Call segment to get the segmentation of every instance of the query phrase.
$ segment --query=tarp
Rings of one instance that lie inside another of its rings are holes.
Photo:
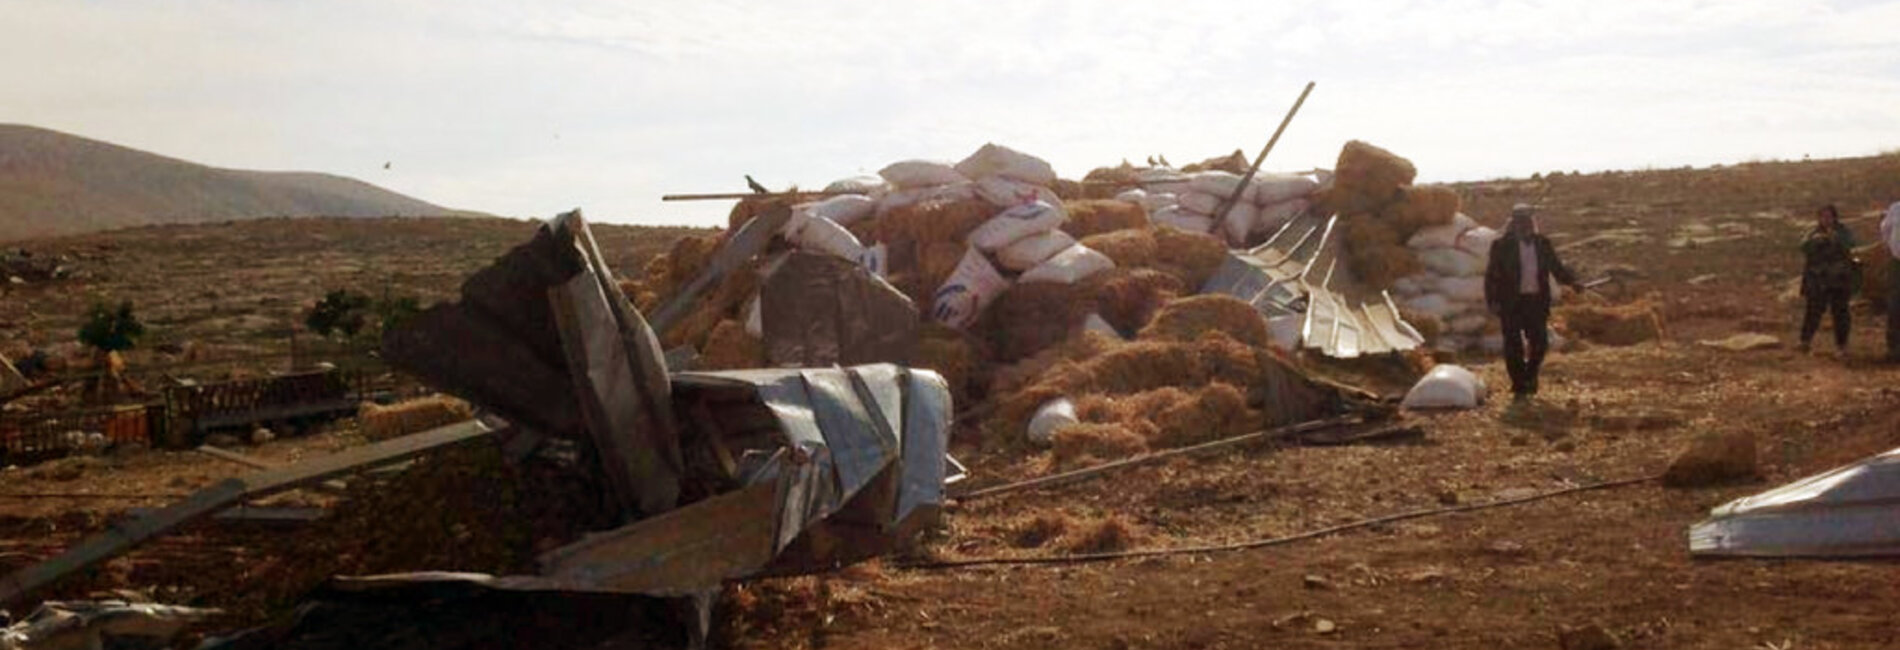
[[[1900,449],[1895,449],[1854,463],[1796,481],[1771,490],[1714,507],[1709,518],[1690,527],[1688,537],[1692,556],[1843,557],[1900,555]]]

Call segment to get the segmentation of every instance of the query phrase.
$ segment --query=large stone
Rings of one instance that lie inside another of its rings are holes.
[[[1755,436],[1752,432],[1736,431],[1732,432],[1706,432],[1701,434],[1681,453],[1672,462],[1662,477],[1664,485],[1671,487],[1702,487],[1755,478],[1758,474],[1758,462]]]

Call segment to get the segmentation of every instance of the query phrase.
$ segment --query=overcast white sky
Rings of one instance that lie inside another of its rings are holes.
[[[1270,169],[1328,167],[1346,139],[1363,139],[1410,157],[1428,181],[1471,180],[1549,171],[1656,167],[1873,154],[1900,148],[1900,1],[1682,0],[1140,2],[1014,0],[1010,2],[624,1],[185,0],[167,1],[0,0],[0,121],[47,127],[220,167],[321,171],[352,176],[443,205],[513,216],[545,216],[577,205],[598,221],[718,224],[730,205],[661,203],[662,193],[742,191],[746,172],[772,186],[816,186],[904,158],[958,159],[989,140],[1042,156],[1069,178],[1093,167],[1162,153],[1178,164],[1242,148],[1254,156],[1307,79],[1319,85],[1267,163]]]

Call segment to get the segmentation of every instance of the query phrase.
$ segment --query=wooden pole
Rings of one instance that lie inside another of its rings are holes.
[[[1256,175],[1265,158],[1275,145],[1314,87],[1316,82],[1309,81],[1268,142],[1254,160],[1251,167],[1243,177],[1230,196],[1223,201],[1213,216],[1217,224],[1224,220],[1226,215],[1238,201],[1247,186]]]

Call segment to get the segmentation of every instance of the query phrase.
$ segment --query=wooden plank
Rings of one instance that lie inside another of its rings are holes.
[[[240,453],[209,445],[200,445],[195,451],[224,460],[256,469],[269,470],[279,469],[281,465]],[[314,486],[318,491],[339,496],[347,491],[347,485],[340,480],[333,479],[318,484]]]
[[[67,576],[117,556],[150,539],[243,502],[316,483],[373,467],[398,462],[435,450],[463,443],[491,434],[491,429],[477,421],[468,421],[412,435],[379,442],[297,464],[221,481],[201,490],[183,500],[158,509],[147,516],[120,521],[60,555],[0,579],[0,606]]]

